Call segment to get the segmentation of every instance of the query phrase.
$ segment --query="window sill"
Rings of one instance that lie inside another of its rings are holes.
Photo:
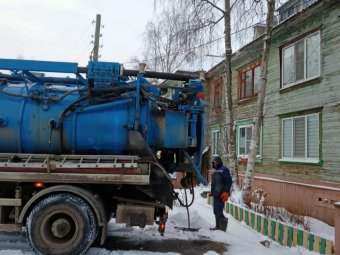
[[[238,158],[238,162],[243,164],[247,164],[248,160],[248,157],[244,155],[238,155],[237,158]],[[262,156],[258,155],[257,156],[255,162],[258,163],[262,163]]]
[[[321,81],[321,77],[319,76],[317,77],[306,80],[300,81],[280,88],[282,89],[279,90],[281,94],[282,93],[288,92],[297,89],[302,88],[316,84],[320,83]]]
[[[256,94],[252,96],[247,98],[238,99],[238,105],[243,104],[244,104],[258,100],[257,99],[257,94]]]
[[[323,161],[320,159],[306,159],[290,158],[287,158],[283,159],[279,159],[278,161],[282,163],[292,164],[296,164],[311,165],[322,165]]]

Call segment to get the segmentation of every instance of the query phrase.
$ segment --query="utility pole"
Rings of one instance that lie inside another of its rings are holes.
[[[94,40],[93,55],[93,59],[94,61],[98,61],[99,51],[99,41],[100,35],[101,19],[101,15],[99,14],[96,15],[96,20],[95,35]]]

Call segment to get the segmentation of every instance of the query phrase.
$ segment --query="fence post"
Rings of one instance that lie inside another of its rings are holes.
[[[335,244],[334,242],[335,250],[335,255],[340,255],[340,202],[338,202],[334,204],[335,208]]]

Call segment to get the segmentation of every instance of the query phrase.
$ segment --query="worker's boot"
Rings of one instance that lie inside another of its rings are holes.
[[[215,218],[216,224],[214,228],[210,228],[210,230],[215,231],[216,230],[220,230],[220,219],[216,217]]]
[[[220,223],[219,227],[220,226],[219,230],[226,232],[226,231],[228,224],[228,218],[222,218],[221,220],[220,218]]]

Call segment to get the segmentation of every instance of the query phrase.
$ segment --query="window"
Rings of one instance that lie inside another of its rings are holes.
[[[305,8],[316,2],[318,0],[303,0],[303,8]]]
[[[282,159],[297,161],[319,161],[319,114],[312,114],[308,115],[282,119]]]
[[[212,134],[211,142],[212,150],[212,155],[214,155],[218,154],[218,146],[220,133],[219,130],[212,130],[211,134]]]
[[[224,152],[227,156],[229,153],[228,143],[227,132],[227,128],[228,127],[224,126],[222,128],[222,140],[221,138],[224,147],[223,150],[224,148]]]
[[[252,132],[253,124],[251,124],[250,125],[251,121],[248,121],[249,124],[247,124],[239,125],[237,128],[237,156],[240,157],[248,155],[250,151],[250,145],[252,136]],[[261,137],[257,153],[257,156],[260,156],[261,154]]]
[[[260,82],[260,71],[261,69],[259,64],[258,64],[254,66],[246,69],[245,71],[241,71],[240,74],[240,80],[239,95],[239,99],[243,99],[251,97],[258,93]]]
[[[295,13],[295,9],[294,5],[290,7],[287,9],[287,17],[289,17]]]
[[[215,125],[210,128],[211,138],[211,149],[212,155],[217,155],[217,154],[223,157],[225,157],[227,153],[228,155],[227,145],[226,126],[227,125],[222,124],[219,124]]]
[[[320,76],[320,32],[316,32],[286,47],[282,51],[282,87],[293,85],[296,83],[314,78]]]
[[[213,82],[214,89],[213,100],[213,107],[216,108],[220,108],[222,105],[222,91],[223,79],[221,78]]]

